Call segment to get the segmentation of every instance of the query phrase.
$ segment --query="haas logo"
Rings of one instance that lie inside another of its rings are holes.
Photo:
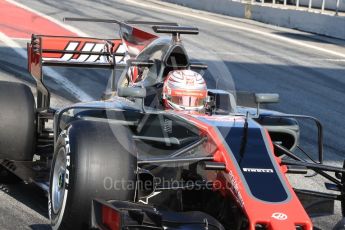
[[[60,58],[62,62],[63,61],[73,61],[71,60],[78,62],[94,62],[98,60],[102,56],[98,55],[93,55],[85,54],[79,55],[79,57],[75,59],[73,58],[74,56],[74,54],[65,54]],[[84,44],[84,45],[80,51],[93,52],[99,52],[104,51],[106,47],[105,44],[101,43],[88,42]],[[79,47],[80,42],[69,42],[69,43],[65,49],[67,51],[77,51],[78,45]]]
[[[69,42],[65,49],[63,50],[68,51],[82,51],[91,53],[89,54],[83,54],[77,55],[73,53],[67,53],[63,55],[59,58],[49,58],[45,57],[44,60],[64,61],[67,62],[67,61],[72,62],[90,62],[109,63],[109,58],[103,55],[98,54],[101,52],[105,52],[111,48],[105,43],[85,42],[83,46],[84,47],[78,48],[81,42],[77,41],[74,42]],[[121,45],[117,48],[116,52],[121,52],[126,53],[125,46]],[[124,59],[125,57],[116,56],[115,59],[116,63],[120,63],[125,61]],[[94,52],[96,54],[91,54]]]
[[[286,220],[288,217],[286,214],[278,212],[274,212],[276,213],[273,213],[271,217],[275,219],[279,220],[283,221],[281,220]]]

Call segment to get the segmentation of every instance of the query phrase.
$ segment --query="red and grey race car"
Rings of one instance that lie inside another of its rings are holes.
[[[53,229],[100,229],[104,230],[135,229],[272,229],[276,230],[295,229],[312,230],[313,226],[309,216],[332,213],[335,200],[340,200],[344,211],[344,168],[323,165],[322,126],[317,119],[307,116],[287,114],[260,109],[261,104],[279,102],[278,94],[260,94],[236,92],[229,82],[226,73],[211,75],[206,64],[193,62],[182,43],[181,36],[198,34],[198,28],[180,26],[174,23],[70,18],[66,20],[113,23],[120,25],[120,39],[107,39],[34,35],[28,46],[28,69],[37,82],[37,98],[36,102],[29,88],[20,83],[0,82],[0,156],[3,173],[0,179],[11,180],[13,174],[28,182],[35,183],[49,193],[49,213]],[[99,101],[77,103],[64,108],[51,108],[50,103],[50,93],[45,85],[42,70],[44,66],[62,67],[105,68],[112,71],[109,88]],[[162,91],[167,75],[174,70],[192,70],[203,75],[207,83],[207,98],[202,111],[166,110],[163,105]],[[318,129],[318,160],[308,161],[295,154],[299,141],[299,122],[306,119],[314,121]],[[336,190],[340,194],[294,189],[288,180],[286,174],[306,174],[310,170],[332,182],[326,184],[327,189]],[[151,26],[155,33],[149,33],[135,26]],[[160,37],[156,34],[172,34],[168,37]],[[318,208],[312,208],[316,203]]]

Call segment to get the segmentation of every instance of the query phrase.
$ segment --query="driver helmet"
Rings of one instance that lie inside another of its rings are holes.
[[[164,105],[167,109],[182,110],[186,110],[199,111],[204,109],[205,107],[207,96],[207,89],[205,81],[202,76],[198,73],[191,70],[176,70],[169,72],[163,85],[163,101]]]

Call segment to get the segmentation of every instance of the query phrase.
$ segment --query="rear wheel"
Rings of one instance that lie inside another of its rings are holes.
[[[0,183],[14,183],[20,181],[18,177],[14,175],[16,168],[11,165],[11,160],[24,161],[31,161],[33,156],[35,145],[36,128],[35,121],[35,103],[33,95],[30,88],[24,84],[14,82],[0,81],[0,162],[2,162],[0,166]]]
[[[49,212],[53,229],[62,229],[66,230],[71,229],[77,230],[82,229],[88,229],[91,215],[91,203],[93,198],[100,198],[106,200],[118,200],[125,201],[134,199],[135,184],[136,178],[136,156],[131,139],[131,135],[125,133],[123,128],[110,125],[106,122],[74,121],[60,136],[58,139],[53,159],[50,177]],[[121,142],[114,136],[113,131],[119,128],[125,141],[121,138]],[[115,183],[119,183],[123,186],[115,186]]]

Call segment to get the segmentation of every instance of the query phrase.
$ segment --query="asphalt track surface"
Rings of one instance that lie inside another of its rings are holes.
[[[196,59],[207,62],[211,68],[224,67],[231,73],[236,89],[257,92],[275,92],[280,94],[281,100],[280,104],[270,106],[269,108],[288,113],[311,115],[320,119],[325,126],[324,143],[326,164],[339,165],[345,156],[345,125],[343,117],[345,113],[345,42],[289,29],[280,28],[246,20],[216,15],[158,2],[129,0],[125,1],[79,1],[75,0],[53,1],[44,0],[38,1],[30,1],[18,0],[18,2],[62,22],[62,17],[83,17],[110,18],[122,20],[134,20],[175,21],[182,25],[190,25],[200,27],[200,36],[184,36],[187,48]],[[47,217],[47,200],[44,193],[32,185],[21,184],[17,185],[0,185],[0,229],[50,229]],[[60,106],[85,98],[99,98],[106,87],[110,73],[106,71],[80,70],[69,71],[62,69],[58,73],[66,78],[70,87],[66,88],[60,78],[54,80],[54,73],[46,78],[46,82],[53,93],[53,105]],[[12,29],[23,32],[17,36],[9,34],[4,38],[0,36],[0,80],[19,81],[33,86],[34,82],[26,70],[26,60],[23,53],[28,36],[34,29],[19,27],[21,21],[11,24]],[[69,23],[87,35],[108,38],[116,37],[116,26],[109,24],[75,23]],[[316,130],[311,123],[304,123],[302,133],[302,144],[308,151],[315,153]],[[311,179],[300,177],[291,177],[292,182],[296,187],[322,190],[323,180],[317,176]],[[313,219],[315,226],[321,229],[330,229],[341,217],[338,203],[335,210],[335,215]],[[228,75],[216,72],[224,82],[229,82]],[[9,36],[18,46],[9,47]],[[5,31],[2,23],[0,33]]]

